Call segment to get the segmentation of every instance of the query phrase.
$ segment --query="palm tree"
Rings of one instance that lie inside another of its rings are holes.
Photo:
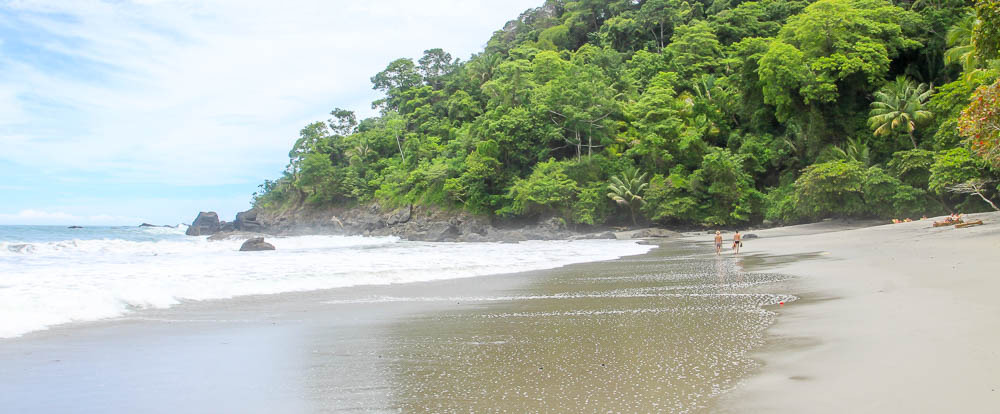
[[[885,136],[898,129],[907,132],[914,148],[917,148],[914,132],[918,124],[922,123],[932,118],[933,113],[924,109],[928,100],[933,93],[933,89],[922,83],[918,85],[904,76],[898,76],[895,81],[887,85],[874,94],[875,100],[871,105],[869,125],[874,131],[874,136]]]
[[[832,155],[837,159],[859,162],[866,166],[871,166],[872,164],[871,152],[867,142],[863,141],[861,137],[854,139],[848,138],[846,144],[842,146],[835,146],[831,148]]]
[[[648,185],[645,173],[639,175],[638,169],[633,168],[624,171],[620,176],[612,176],[608,187],[611,191],[606,195],[620,205],[629,207],[629,209],[633,225],[637,225],[636,216],[636,207],[644,204],[645,202],[641,195]]]
[[[976,17],[975,13],[971,13],[949,29],[946,35],[946,40],[948,48],[944,55],[944,60],[945,64],[959,64],[970,77],[976,71],[980,63],[972,43],[972,36],[976,21]]]

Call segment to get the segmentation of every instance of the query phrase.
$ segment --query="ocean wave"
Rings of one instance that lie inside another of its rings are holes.
[[[555,241],[508,244],[484,243],[437,243],[405,242],[393,237],[308,236],[267,238],[278,250],[271,252],[238,252],[242,240],[209,241],[204,237],[171,237],[164,235],[160,240],[144,241],[115,239],[67,240],[39,243],[0,242],[0,328],[0,337],[10,337],[68,322],[87,321],[120,316],[136,309],[169,307],[186,300],[224,299],[239,296],[315,290],[355,286],[418,282],[553,268],[575,263],[606,260],[643,253],[653,247],[625,241]]]
[[[185,235],[186,232],[189,226],[185,224],[180,224],[176,226],[154,227],[140,227],[139,229],[143,232],[148,234],[157,235]]]
[[[238,249],[245,240],[239,239],[230,239],[211,241],[204,237],[185,237],[151,241],[142,241],[118,239],[71,239],[47,242],[0,242],[0,256],[7,255],[57,256],[64,257],[83,255],[90,257],[97,255],[152,255],[227,252]],[[267,238],[268,242],[280,248],[293,250],[373,247],[389,245],[399,241],[398,237],[381,237],[377,238],[356,236],[301,236]],[[156,232],[153,234],[179,234],[175,228],[173,232]]]

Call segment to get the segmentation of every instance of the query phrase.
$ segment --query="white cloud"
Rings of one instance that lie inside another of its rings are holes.
[[[541,0],[494,1],[444,0],[429,1],[385,0],[370,2],[309,0],[291,2],[218,0],[70,1],[42,0],[0,3],[0,27],[8,26],[20,37],[0,42],[0,142],[18,142],[0,152],[0,159],[54,171],[106,174],[110,181],[151,182],[181,185],[241,183],[269,178],[278,171],[299,128],[308,122],[323,119],[334,106],[345,106],[370,116],[367,103],[376,97],[367,79],[396,57],[418,57],[425,48],[441,47],[462,58],[479,51],[494,30],[526,8],[542,4]],[[31,50],[55,59],[35,59],[12,44],[29,45]]]

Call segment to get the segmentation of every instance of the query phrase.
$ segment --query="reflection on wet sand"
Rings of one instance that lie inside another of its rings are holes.
[[[718,256],[669,244],[648,255],[602,263],[572,266],[554,271],[526,287],[500,295],[481,297],[375,297],[366,301],[452,301],[474,305],[409,317],[381,332],[379,363],[387,372],[389,400],[370,408],[420,412],[495,411],[524,412],[547,411],[686,412],[706,407],[712,397],[732,387],[755,366],[747,352],[762,343],[765,328],[772,322],[775,314],[761,307],[795,299],[774,292],[787,275],[743,272],[740,258]]]

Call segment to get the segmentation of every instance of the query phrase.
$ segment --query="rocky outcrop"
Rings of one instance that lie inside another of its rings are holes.
[[[264,241],[264,237],[256,237],[248,240],[241,245],[240,251],[264,251],[275,250],[274,246]]]
[[[668,238],[677,235],[677,233],[673,231],[668,230],[659,228],[647,228],[634,232],[630,237],[639,239],[646,238]]]
[[[263,227],[257,220],[258,212],[257,208],[246,211],[237,213],[233,225],[235,231],[252,232],[261,232]]]
[[[221,225],[217,212],[200,212],[186,232],[187,236],[192,236],[211,235],[220,231]]]
[[[604,231],[606,232],[591,233],[571,236],[569,239],[572,240],[597,240],[610,239],[612,240],[617,238],[615,233],[611,231]]]
[[[412,217],[413,205],[408,205],[399,209],[390,214],[386,220],[386,225],[391,226],[399,224],[404,224],[410,221]]]
[[[530,240],[567,240],[671,237],[676,233],[662,229],[646,229],[642,231],[625,231],[623,235],[616,237],[616,233],[604,230],[582,234],[578,231],[570,228],[565,220],[555,217],[545,217],[534,221],[520,222],[494,222],[488,217],[473,215],[465,212],[415,205],[405,205],[398,207],[386,207],[377,203],[367,205],[341,208],[271,211],[255,209],[239,213],[232,224],[222,224],[223,230],[209,240],[233,238],[258,237],[261,233],[285,236],[320,234],[335,235],[394,236],[413,241],[442,242],[498,242],[513,243]]]

